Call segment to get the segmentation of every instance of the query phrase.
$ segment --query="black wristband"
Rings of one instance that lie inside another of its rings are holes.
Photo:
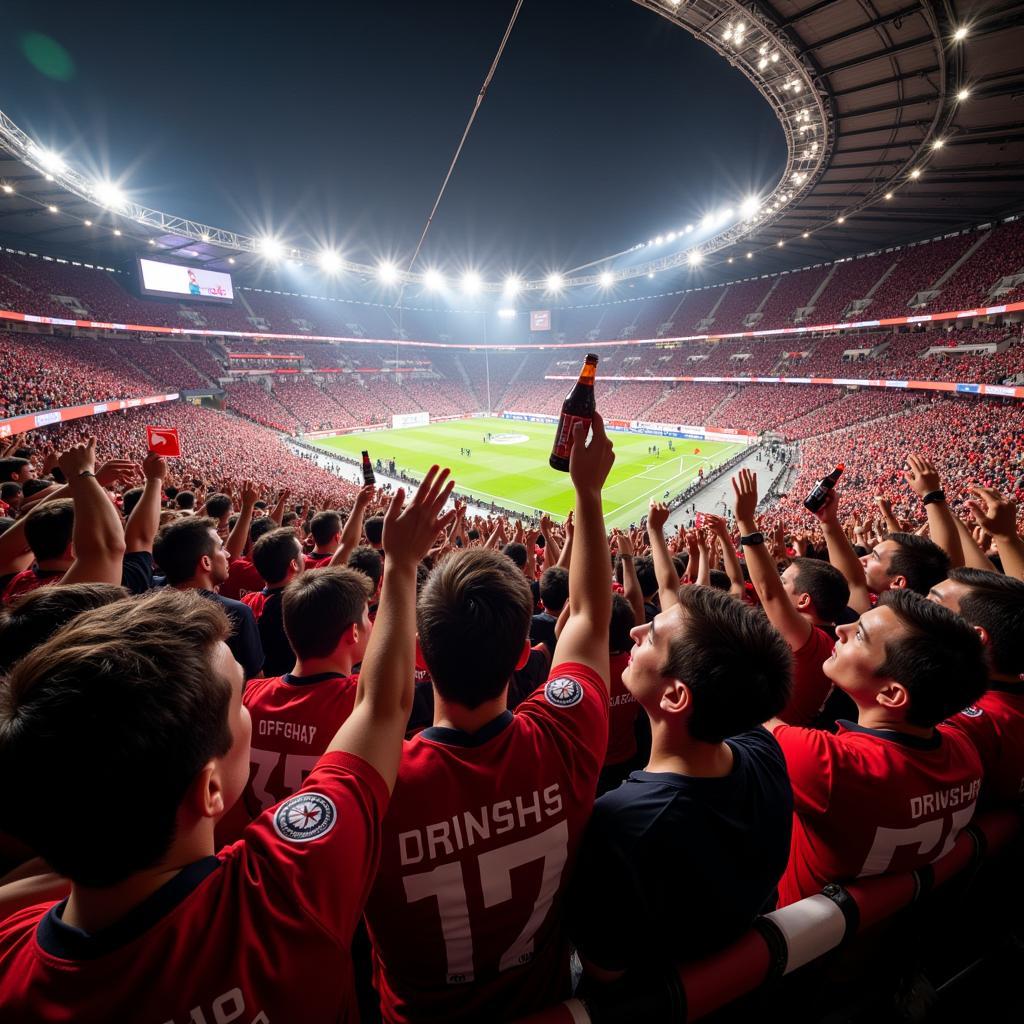
[[[84,470],[78,473],[78,477],[91,477],[95,478],[96,475],[93,471]]]
[[[928,505],[935,502],[945,502],[945,495],[943,489],[938,489],[933,491],[932,491],[923,496],[922,503],[927,506]]]
[[[741,546],[754,546],[764,544],[765,540],[763,533],[759,531],[753,533],[739,538]]]

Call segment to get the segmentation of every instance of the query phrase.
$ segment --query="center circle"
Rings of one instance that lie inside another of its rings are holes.
[[[498,445],[508,445],[521,444],[529,441],[528,435],[517,433],[505,433],[501,434],[496,434],[491,437],[490,443]]]

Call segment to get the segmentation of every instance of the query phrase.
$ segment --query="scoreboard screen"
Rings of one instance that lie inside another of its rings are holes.
[[[193,301],[230,303],[234,301],[231,274],[208,270],[200,267],[191,267],[140,258],[138,262],[141,293],[148,295],[184,299]]]

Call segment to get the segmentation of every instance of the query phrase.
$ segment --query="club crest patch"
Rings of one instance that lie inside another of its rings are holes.
[[[280,804],[275,813],[273,822],[276,833],[288,841],[300,843],[318,839],[332,830],[337,822],[337,813],[335,805],[331,799],[324,795],[316,792],[303,792],[292,797]]]
[[[981,717],[984,713],[982,708],[972,705],[962,709],[961,714],[967,717],[974,718]]]
[[[583,690],[581,685],[577,680],[567,677],[559,677],[548,681],[545,686],[544,695],[548,702],[556,707],[565,708],[571,707],[579,703],[583,697]]]

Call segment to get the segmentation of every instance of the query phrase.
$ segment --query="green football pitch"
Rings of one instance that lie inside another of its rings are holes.
[[[395,459],[396,468],[418,478],[434,463],[450,466],[459,492],[530,515],[537,509],[561,520],[573,506],[573,491],[568,474],[551,469],[548,464],[555,424],[541,424],[494,418],[474,418],[410,428],[308,440],[317,447],[358,460],[364,447],[373,461]],[[661,500],[667,490],[673,495],[684,489],[704,466],[705,473],[743,447],[739,444],[689,439],[673,439],[674,452],[669,452],[667,437],[610,431],[617,457],[604,490],[604,512],[608,526],[623,526],[638,520],[645,512],[651,499]],[[651,445],[659,446],[660,457],[650,453]],[[484,436],[492,433],[495,439],[485,443]],[[460,449],[469,449],[469,456],[460,455]]]

